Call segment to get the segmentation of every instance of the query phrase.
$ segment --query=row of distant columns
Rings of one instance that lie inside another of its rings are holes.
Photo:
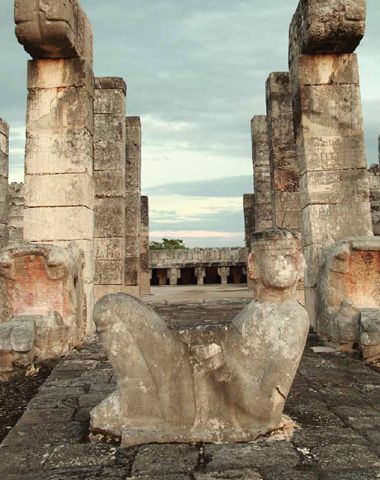
[[[174,286],[178,284],[178,281],[181,277],[181,268],[170,268],[168,269],[158,269],[158,273],[159,285],[166,285],[166,281],[168,278],[170,286]],[[219,267],[217,270],[219,276],[220,276],[222,285],[228,285],[228,278],[231,273],[231,267]],[[204,280],[206,276],[206,267],[196,267],[194,270],[195,277],[197,278],[197,285],[200,286],[204,285]]]
[[[289,72],[271,73],[266,84],[267,116],[255,116],[252,121],[252,148],[254,172],[254,211],[255,230],[259,231],[272,226],[290,228],[301,231],[306,264],[305,284],[306,304],[313,325],[317,314],[316,292],[323,248],[345,237],[372,235],[368,180],[357,59],[353,52],[364,35],[366,8],[366,0],[347,1],[340,9],[332,2],[322,9],[318,0],[301,0],[291,23],[289,50]]]

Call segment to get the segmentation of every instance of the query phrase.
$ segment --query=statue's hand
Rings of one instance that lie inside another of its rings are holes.
[[[217,370],[225,364],[222,354],[221,348],[218,344],[212,343],[213,344],[196,346],[192,348],[192,352],[196,360],[202,367],[206,372],[211,372]]]

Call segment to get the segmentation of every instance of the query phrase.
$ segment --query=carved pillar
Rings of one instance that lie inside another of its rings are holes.
[[[94,256],[93,244],[94,227],[93,150],[94,120],[94,79],[92,69],[92,26],[77,0],[69,2],[62,0],[16,0],[15,5],[16,36],[25,49],[33,58],[28,64],[28,90],[25,165],[25,191],[24,240],[31,242],[53,243],[62,246],[74,241],[84,253],[84,283],[87,311],[87,333],[95,330],[91,319],[93,306]]]
[[[127,117],[126,120],[126,239],[125,262],[125,285],[139,288],[140,284],[140,242],[141,220],[141,126],[140,117]]]
[[[9,160],[9,125],[2,119],[0,119],[0,249],[4,247],[8,244],[9,236],[8,228],[9,212],[9,201],[8,182]]]
[[[146,196],[141,196],[141,225],[140,248],[140,294],[145,295],[150,294],[150,280],[151,276],[150,263],[149,240],[149,198]]]
[[[124,291],[124,281],[125,223],[125,147],[126,85],[123,79],[113,77],[95,78],[95,133],[94,142],[95,218],[95,300],[109,293]]]
[[[177,285],[179,277],[180,279],[181,277],[181,269],[173,268],[172,269],[168,269],[167,273],[167,277],[169,280],[170,285],[173,286]]]
[[[307,267],[305,277],[306,305],[312,324],[316,326],[316,292],[319,274],[322,248],[345,237],[372,235],[369,193],[357,59],[354,52],[365,32],[366,0],[349,0],[345,2],[327,2],[323,9],[319,0],[301,0],[290,26],[289,63],[292,85],[295,134],[300,178],[300,193],[302,213],[302,240]]]
[[[270,160],[269,155],[268,128],[266,116],[254,116],[251,122],[252,146],[252,155],[254,174],[254,187],[255,197],[254,201],[255,217],[255,227],[254,231],[262,231],[273,226],[273,218],[271,198]]]
[[[292,101],[292,95],[290,83],[290,74],[286,72],[278,72],[269,74],[266,84],[266,96],[268,131],[270,158],[271,192],[272,198],[273,226],[294,229],[299,231],[301,227],[301,218],[299,184],[299,177],[294,136]]]
[[[194,272],[197,279],[197,285],[202,286],[204,283],[204,279],[206,276],[206,268],[200,267],[196,267],[198,268],[195,268]]]
[[[228,278],[230,274],[230,268],[228,267],[222,267],[218,268],[218,274],[221,278],[221,284],[223,285],[227,285],[228,281]]]

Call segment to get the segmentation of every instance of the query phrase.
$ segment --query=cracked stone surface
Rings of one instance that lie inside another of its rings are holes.
[[[71,353],[60,362],[29,404],[27,410],[0,447],[0,478],[8,480],[94,480],[98,479],[117,480],[131,479],[140,480],[332,480],[380,480],[380,375],[363,364],[340,352],[314,353],[311,347],[323,346],[317,336],[309,335],[308,344],[285,408],[285,413],[291,416],[302,427],[295,430],[290,442],[267,437],[258,442],[221,445],[206,444],[188,445],[178,444],[146,445],[121,449],[116,439],[107,439],[112,443],[91,443],[88,438],[89,414],[92,405],[108,395],[115,387],[112,370],[97,340],[89,338],[84,349]],[[194,322],[198,315],[199,304],[188,308]],[[172,309],[183,307],[174,302]]]

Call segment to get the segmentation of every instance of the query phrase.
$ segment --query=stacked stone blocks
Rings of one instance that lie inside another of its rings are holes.
[[[262,231],[273,226],[273,215],[271,193],[270,161],[269,156],[268,129],[266,116],[254,116],[251,122],[252,148],[252,155],[254,174],[254,187],[255,197],[254,201],[255,219],[255,231]]]
[[[94,79],[92,69],[92,27],[77,0],[55,2],[38,0],[20,0],[15,3],[16,34],[19,41],[33,58],[28,64],[28,79],[27,132],[25,162],[25,191],[24,240],[31,242],[50,242],[63,247],[74,241],[85,254],[84,279],[87,310],[87,332],[92,332],[92,322],[94,267],[94,252],[93,248],[94,230],[93,151],[94,119]]]
[[[140,283],[140,241],[141,219],[141,124],[140,117],[127,117],[126,120],[126,237],[125,260],[125,286],[137,287],[138,292]]]
[[[331,1],[323,10],[317,0],[301,0],[290,27],[289,62],[292,83],[296,145],[299,170],[302,216],[302,237],[307,266],[305,275],[306,303],[313,324],[316,320],[316,291],[323,247],[350,236],[373,235],[369,199],[369,188],[367,172],[357,58],[353,52],[364,34],[366,6],[365,0],[343,2]]]
[[[126,86],[122,78],[95,78],[95,109],[94,166],[95,203],[95,299],[100,298],[103,294],[119,291],[124,285],[125,218],[125,144]]]
[[[150,265],[149,238],[149,198],[146,196],[141,196],[141,224],[140,247],[140,294],[145,295],[150,294],[150,280],[151,276]]]
[[[0,119],[0,248],[5,247],[8,243],[8,239],[9,235],[8,230],[8,193],[9,149],[9,125],[2,119]]]
[[[290,81],[290,76],[288,72],[278,72],[269,74],[266,84],[266,95],[270,167],[273,226],[301,230],[300,198],[299,191],[299,177],[293,126],[293,118],[292,95]]]
[[[24,207],[24,184],[20,183],[12,182],[9,186],[9,244],[19,243],[23,243],[23,239]]]

